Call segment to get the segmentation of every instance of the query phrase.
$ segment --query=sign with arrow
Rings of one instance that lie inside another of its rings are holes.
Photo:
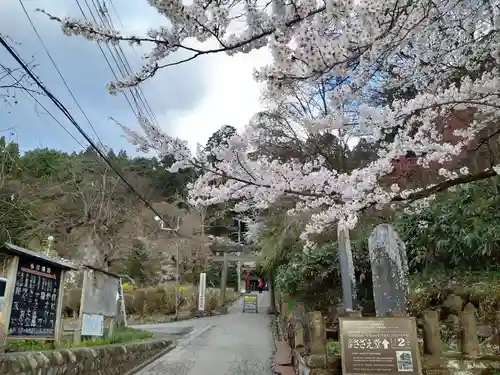
[[[343,375],[365,375],[369,374],[400,375],[422,375],[418,349],[416,323],[414,318],[408,317],[390,317],[385,318],[340,318],[339,323]]]
[[[389,349],[389,341],[386,340],[388,339],[384,339],[382,342],[382,344],[384,348],[385,349]]]

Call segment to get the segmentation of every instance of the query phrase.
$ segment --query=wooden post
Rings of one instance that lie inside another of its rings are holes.
[[[10,319],[15,288],[16,283],[19,260],[19,256],[13,256],[8,259],[7,265],[7,279],[5,292],[4,297],[4,301],[3,312],[2,316],[4,325],[2,334],[0,338],[0,352],[5,352],[9,330]]]
[[[87,286],[89,278],[89,273],[92,270],[84,269],[83,282],[81,290],[81,298],[79,312],[78,324],[74,334],[74,342],[78,345],[81,341],[83,325],[84,304]]]
[[[61,269],[60,277],[60,281],[57,299],[57,309],[54,334],[54,342],[55,346],[59,345],[61,341],[62,333],[64,330],[64,320],[62,312],[63,312],[64,287],[65,271]]]
[[[111,339],[113,337],[115,325],[116,322],[114,317],[110,317],[109,325],[107,334],[106,338],[109,339]]]

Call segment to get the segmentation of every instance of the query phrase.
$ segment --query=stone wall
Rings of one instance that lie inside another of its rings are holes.
[[[30,375],[34,374],[41,375],[122,375],[161,353],[175,348],[170,340],[155,340],[151,341],[95,347],[87,347],[68,349],[58,349],[53,351],[39,352],[25,352],[4,354],[0,356],[0,375]]]

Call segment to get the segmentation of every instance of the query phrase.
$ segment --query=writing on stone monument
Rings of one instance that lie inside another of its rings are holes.
[[[376,316],[386,316],[391,313],[406,314],[406,310],[408,287],[408,269],[406,249],[405,245],[393,227],[388,224],[379,224],[373,231],[369,238],[369,253],[372,272],[374,303],[375,302]]]

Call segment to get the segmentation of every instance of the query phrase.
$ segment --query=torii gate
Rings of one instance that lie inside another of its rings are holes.
[[[219,308],[222,309],[225,298],[227,283],[228,262],[258,262],[262,261],[262,257],[260,256],[248,254],[253,248],[248,246],[244,246],[239,244],[227,243],[225,244],[214,244],[211,251],[215,254],[210,258],[214,262],[222,262],[223,264],[221,276],[221,290],[219,302]],[[274,294],[272,282],[270,279],[268,283],[271,297],[270,302],[271,310],[274,311],[274,300],[273,296]],[[223,255],[215,255],[217,253],[223,253]],[[233,254],[239,252],[240,255]]]

